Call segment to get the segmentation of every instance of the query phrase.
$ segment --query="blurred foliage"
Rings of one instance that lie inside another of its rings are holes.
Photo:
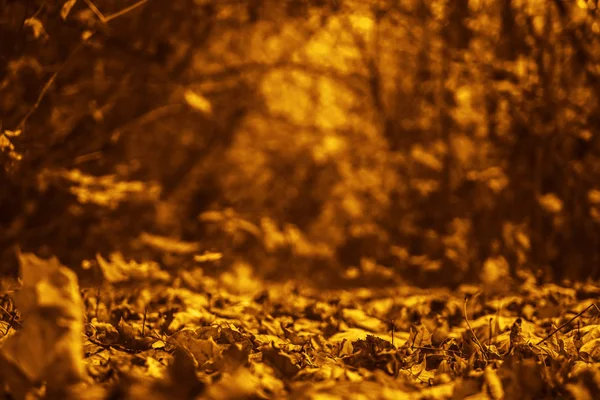
[[[147,256],[152,252],[140,237],[154,235],[201,243],[202,251],[220,253],[225,266],[236,260],[247,262],[264,275],[328,276],[344,267],[385,266],[420,282],[451,284],[478,277],[483,268],[512,273],[527,266],[546,278],[597,278],[600,274],[600,116],[597,112],[600,98],[600,24],[597,1],[491,0],[447,0],[355,1],[351,0],[127,1],[0,1],[0,248],[3,260],[11,259],[15,246],[57,257],[72,267],[118,250]]]

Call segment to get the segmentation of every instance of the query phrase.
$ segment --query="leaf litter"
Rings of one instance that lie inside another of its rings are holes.
[[[235,264],[233,270],[218,277],[204,275],[201,268],[174,272],[161,270],[159,264],[130,261],[115,253],[107,259],[97,256],[98,267],[104,276],[101,286],[80,290],[76,275],[54,258],[47,261],[29,253],[19,253],[21,272],[19,289],[2,292],[0,336],[0,387],[4,395],[17,399],[45,398],[128,399],[256,399],[279,398],[302,399],[528,399],[555,398],[590,399],[600,392],[600,312],[596,304],[600,288],[591,283],[537,285],[532,276],[520,272],[522,282],[502,291],[484,291],[474,285],[463,285],[453,291],[446,288],[424,290],[407,285],[378,288],[328,289],[312,287],[295,282],[267,283],[254,276],[248,264]]]

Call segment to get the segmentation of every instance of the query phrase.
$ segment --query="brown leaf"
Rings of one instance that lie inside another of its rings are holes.
[[[262,349],[263,360],[270,364],[280,372],[288,379],[294,377],[300,369],[298,365],[298,357],[294,354],[289,354],[280,349],[278,349],[272,346],[267,346]]]
[[[7,339],[0,351],[0,363],[4,365],[9,364],[18,371],[15,376],[20,376],[12,385],[23,386],[23,377],[30,385],[40,380],[47,380],[49,387],[57,388],[80,380],[86,375],[82,361],[83,355],[83,308],[76,276],[72,271],[62,266],[56,258],[45,260],[30,253],[19,253],[23,288],[16,294],[17,304],[25,317],[24,329]]]

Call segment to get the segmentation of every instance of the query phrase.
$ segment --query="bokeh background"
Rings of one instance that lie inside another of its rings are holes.
[[[326,282],[376,271],[385,279],[391,272],[418,284],[454,285],[493,274],[516,277],[519,269],[528,269],[547,280],[597,278],[600,274],[600,23],[597,0],[274,0],[84,1],[0,0],[0,268],[3,274],[17,273],[15,248],[45,256],[55,255],[66,265],[92,277],[94,257],[120,251],[128,257],[157,259],[170,268],[182,268],[197,261],[181,246],[223,255],[206,268],[220,272],[241,261],[265,278],[305,277]]]

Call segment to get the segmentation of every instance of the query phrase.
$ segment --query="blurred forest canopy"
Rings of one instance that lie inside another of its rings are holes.
[[[419,282],[455,283],[479,277],[483,264],[498,269],[532,268],[548,279],[600,277],[600,22],[597,0],[210,0],[88,1],[0,0],[0,248],[5,271],[17,247],[43,255],[56,255],[73,269],[99,254],[121,251],[131,257],[161,256],[164,264],[185,262],[186,251],[157,252],[147,238],[166,236],[182,243],[198,243],[199,249],[222,252],[225,262],[244,260],[265,276],[322,274],[354,266],[364,269],[384,266]]]

